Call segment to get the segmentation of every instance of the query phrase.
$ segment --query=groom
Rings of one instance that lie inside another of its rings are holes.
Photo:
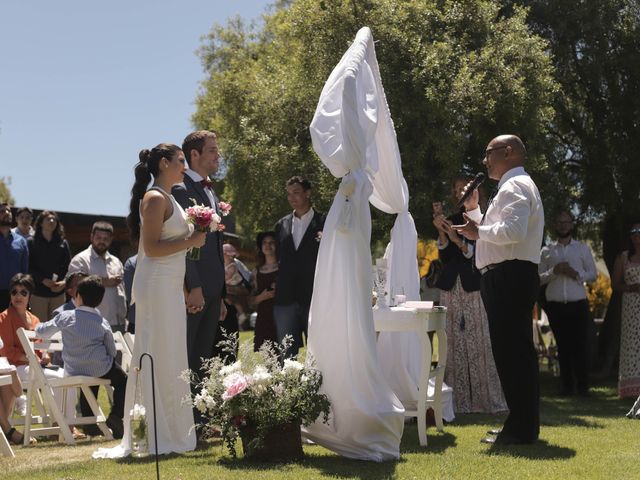
[[[226,317],[226,308],[222,299],[224,295],[224,268],[222,248],[223,242],[222,232],[208,232],[205,245],[201,248],[200,259],[196,261],[187,259],[186,268],[187,342],[189,368],[200,378],[203,359],[213,358],[214,345],[221,339],[216,339],[218,323]],[[184,140],[182,148],[189,167],[184,177],[184,182],[173,187],[172,194],[184,209],[193,205],[192,198],[198,204],[214,208],[220,214],[217,198],[208,177],[217,171],[219,163],[219,154],[216,135],[212,132],[201,130],[189,134]],[[198,410],[194,409],[195,425],[202,424],[205,420]],[[191,388],[195,395],[195,384]]]

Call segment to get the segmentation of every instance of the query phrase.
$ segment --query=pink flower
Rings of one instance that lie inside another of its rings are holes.
[[[248,386],[248,382],[244,375],[238,373],[234,373],[225,378],[223,382],[226,388],[225,392],[222,394],[222,398],[224,401],[228,401],[245,390]]]
[[[223,217],[224,216],[228,216],[231,211],[232,207],[230,203],[224,202],[222,201],[218,203],[218,206]]]

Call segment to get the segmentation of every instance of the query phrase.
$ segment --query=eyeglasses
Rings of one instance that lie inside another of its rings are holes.
[[[634,228],[629,231],[629,234],[633,236],[634,235],[640,235],[640,228]]]
[[[23,289],[19,290],[18,289],[14,289],[10,292],[12,296],[20,295],[24,297],[26,297],[30,294],[29,293],[28,291]]]
[[[493,147],[495,148],[490,148],[486,149],[485,154],[485,158],[489,157],[489,156],[492,152],[500,149],[507,148],[507,145],[502,145],[504,146]]]

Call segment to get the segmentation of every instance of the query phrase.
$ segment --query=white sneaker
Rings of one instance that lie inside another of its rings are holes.
[[[18,415],[23,417],[26,416],[27,404],[27,400],[26,395],[22,395],[17,397],[15,402],[14,409],[14,410]]]

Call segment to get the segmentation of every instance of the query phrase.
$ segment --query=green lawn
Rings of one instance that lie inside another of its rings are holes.
[[[230,458],[220,442],[212,442],[189,454],[161,457],[160,474],[163,479],[303,479],[326,478],[349,479],[562,479],[572,478],[591,479],[640,479],[638,457],[640,422],[623,417],[633,401],[617,399],[614,381],[609,381],[594,388],[593,399],[556,398],[551,394],[557,389],[556,380],[546,371],[542,373],[541,442],[531,446],[492,447],[478,443],[488,428],[500,426],[500,418],[487,415],[459,415],[455,422],[446,426],[443,434],[430,427],[428,433],[429,446],[419,447],[415,424],[406,426],[401,447],[400,461],[381,464],[344,459],[319,446],[304,446],[306,460],[296,464],[258,464]],[[93,440],[71,447],[52,442],[41,442],[33,447],[15,447],[16,459],[0,458],[1,479],[66,479],[155,479],[155,464],[153,459],[91,460],[90,453],[99,446],[111,446],[117,442],[102,442]]]

